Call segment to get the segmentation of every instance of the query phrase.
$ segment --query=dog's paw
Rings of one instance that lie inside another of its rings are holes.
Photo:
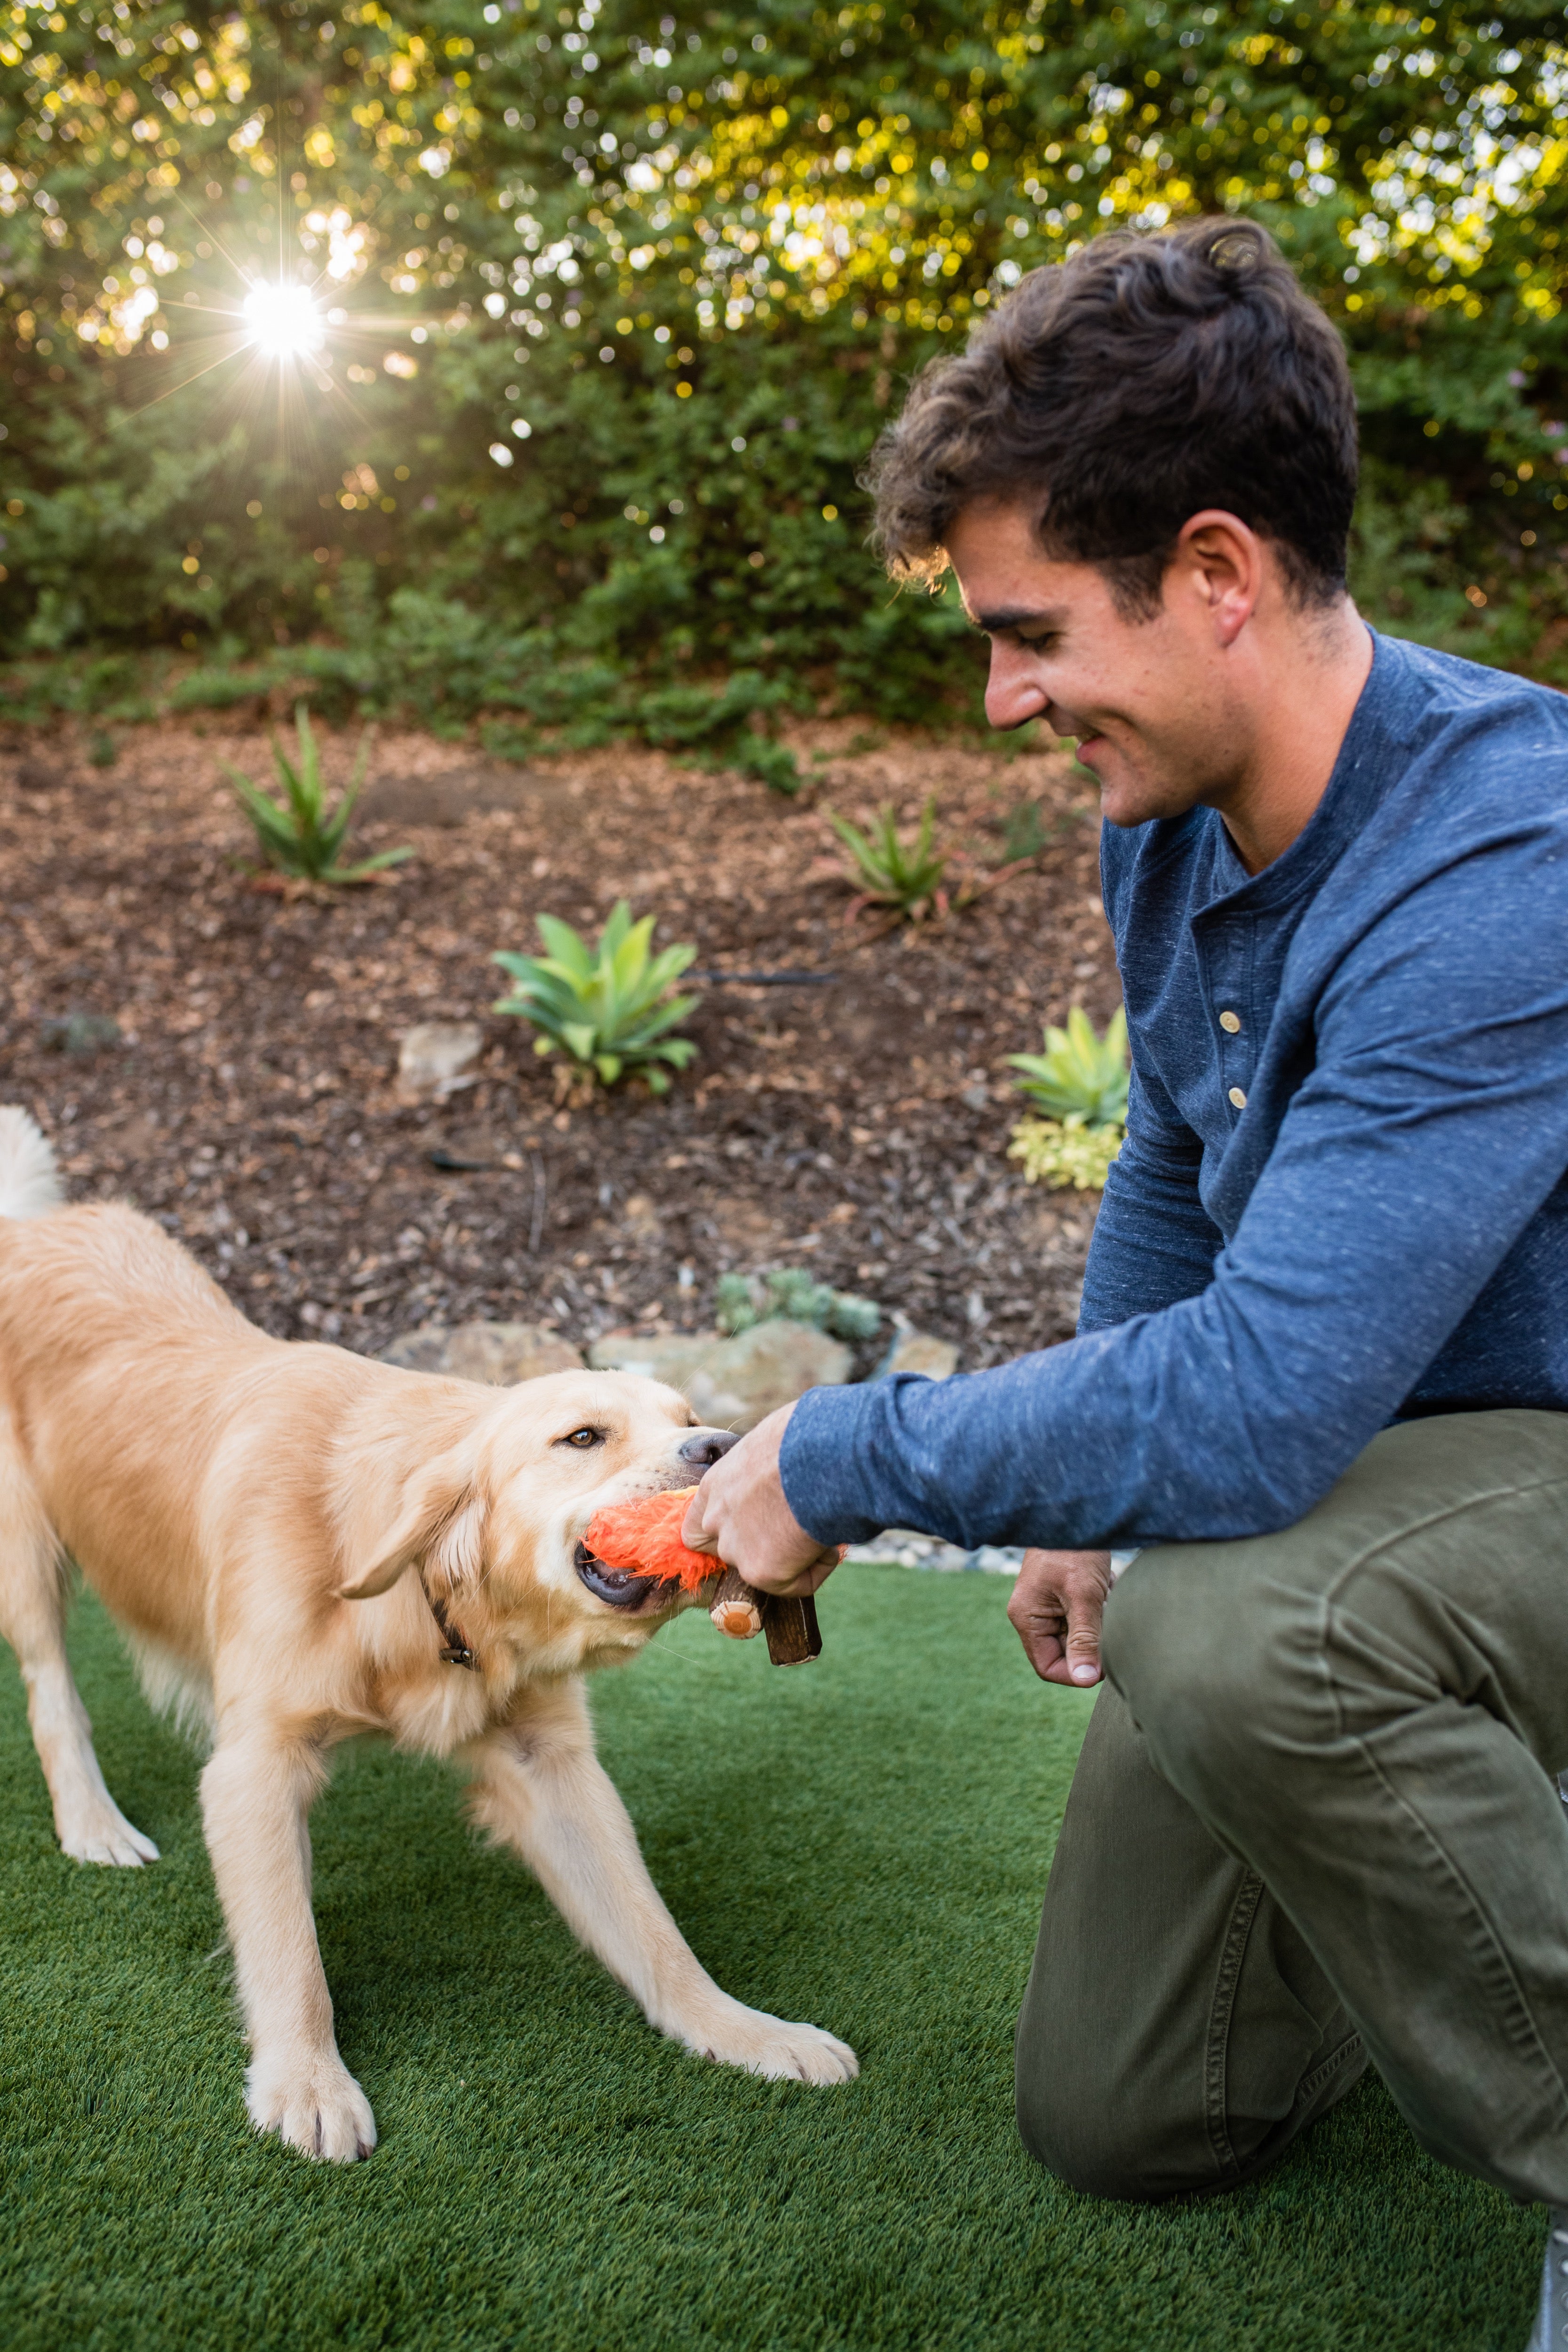
[[[312,2159],[348,2164],[370,2156],[378,2137],[373,2111],[361,2087],[333,2052],[303,2060],[258,2058],[247,2075],[247,2106],[253,2125],[261,2134],[275,2133],[289,2146]]]
[[[133,1868],[161,1858],[156,1845],[130,1823],[110,1799],[84,1801],[63,1817],[57,1815],[57,1828],[62,1850],[70,1858],[79,1862]]]
[[[838,2084],[855,2079],[859,2072],[858,2059],[852,2048],[826,2031],[804,2022],[790,2022],[739,2005],[713,2029],[684,2034],[689,2046],[701,2055],[769,2079],[792,2079],[816,2084]]]

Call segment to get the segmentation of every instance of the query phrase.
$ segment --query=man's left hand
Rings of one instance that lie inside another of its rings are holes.
[[[778,1467],[782,1441],[793,1407],[785,1407],[767,1416],[706,1474],[689,1505],[683,1527],[683,1539],[693,1549],[711,1551],[760,1591],[781,1595],[808,1594],[816,1591],[838,1562],[837,1548],[826,1549],[797,1523],[785,1499]]]

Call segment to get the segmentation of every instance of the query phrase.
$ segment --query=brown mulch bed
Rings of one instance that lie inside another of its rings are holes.
[[[1017,1105],[1001,1061],[1079,1001],[1102,1024],[1119,995],[1099,894],[1093,791],[1064,754],[867,736],[841,720],[802,729],[795,742],[814,787],[791,803],[756,783],[624,747],[511,767],[426,735],[384,733],[374,746],[360,846],[413,843],[418,856],[392,885],[287,901],[251,886],[249,835],[218,774],[221,755],[259,778],[269,773],[265,735],[216,721],[124,731],[116,764],[97,770],[69,730],[0,745],[0,880],[6,917],[0,975],[0,1098],[27,1105],[58,1142],[75,1198],[127,1197],[183,1239],[252,1318],[281,1336],[331,1338],[365,1351],[424,1319],[542,1320],[579,1342],[617,1325],[688,1329],[710,1323],[716,1275],[794,1263],[959,1342],[971,1369],[1060,1339],[1071,1330],[1094,1200],[1029,1190],[1005,1152]],[[616,895],[659,917],[658,942],[690,939],[712,971],[811,971],[826,985],[709,985],[690,1028],[700,1055],[663,1100],[632,1084],[574,1107],[524,1025],[489,1012],[503,983],[490,950],[533,948],[536,909],[596,927]],[[998,871],[1005,820],[1023,799],[1037,803],[1049,844],[964,910],[915,929],[854,916],[821,800],[861,818],[889,798],[910,820],[934,792],[943,833],[981,877]],[[405,1105],[395,1087],[399,1034],[416,1021],[480,1019],[488,1040],[479,1084],[440,1105]],[[63,1027],[72,1014],[112,1015],[122,1037],[99,1046]],[[347,776],[353,739],[325,738],[328,772]],[[488,1164],[443,1170],[430,1154]]]

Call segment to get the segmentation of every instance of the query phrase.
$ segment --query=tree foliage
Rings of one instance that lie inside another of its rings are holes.
[[[864,551],[857,470],[902,384],[1030,268],[1111,222],[1153,225],[1195,209],[1245,211],[1271,228],[1347,335],[1363,408],[1369,479],[1359,544],[1360,581],[1378,617],[1486,656],[1554,668],[1563,511],[1563,245],[1568,96],[1560,10],[1544,6],[1164,5],[1163,0],[922,0],[660,12],[657,0],[193,7],[111,0],[103,6],[0,5],[0,367],[5,371],[0,625],[24,656],[158,646],[201,656],[205,678],[263,649],[319,699],[598,730],[626,723],[713,752],[767,723],[781,697],[834,681],[846,702],[907,717],[972,692],[975,659],[952,597],[891,596]],[[247,341],[249,289],[308,280],[327,319],[321,348],[280,366]]]

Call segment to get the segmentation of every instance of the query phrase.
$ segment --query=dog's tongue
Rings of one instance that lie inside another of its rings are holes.
[[[711,1555],[690,1549],[682,1540],[680,1531],[695,1486],[664,1492],[605,1508],[597,1513],[586,1530],[585,1541],[597,1559],[609,1568],[631,1571],[664,1582],[679,1582],[683,1591],[691,1591],[721,1571],[723,1565]]]

